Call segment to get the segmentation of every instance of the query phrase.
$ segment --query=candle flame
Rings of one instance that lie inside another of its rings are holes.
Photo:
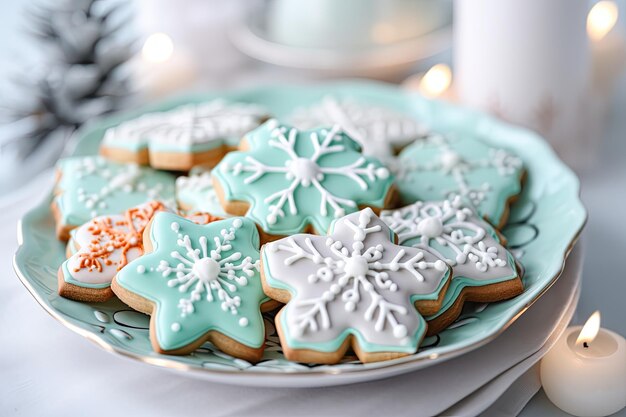
[[[593,341],[597,335],[599,331],[600,327],[601,316],[599,311],[595,311],[589,318],[586,322],[582,329],[576,341],[576,346],[584,343],[589,343]]]
[[[147,38],[142,49],[142,55],[145,61],[152,63],[161,63],[170,59],[174,50],[173,40],[165,33],[154,33]]]
[[[618,20],[619,10],[615,2],[610,0],[602,0],[595,4],[590,11],[587,18],[587,32],[590,38],[595,41],[601,40],[603,38],[612,30]]]
[[[437,64],[430,68],[424,75],[419,84],[419,91],[425,96],[433,98],[441,95],[450,87],[452,79],[452,73],[449,66],[441,63],[442,64]]]

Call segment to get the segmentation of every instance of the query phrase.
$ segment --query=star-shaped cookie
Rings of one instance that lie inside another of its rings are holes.
[[[251,361],[259,361],[264,347],[264,328],[260,307],[267,299],[262,290],[259,274],[259,237],[255,224],[249,220],[237,217],[213,222],[206,225],[198,225],[175,214],[159,212],[144,233],[145,254],[129,264],[118,273],[112,284],[112,289],[119,298],[134,309],[151,315],[150,337],[153,347],[157,352],[169,354],[187,354],[208,341],[228,354]]]

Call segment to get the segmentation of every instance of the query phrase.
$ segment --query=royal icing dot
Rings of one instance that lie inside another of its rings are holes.
[[[137,266],[137,272],[141,274],[145,273],[146,271],[146,267],[144,265],[141,265]]]
[[[247,318],[243,317],[239,319],[239,322],[238,322],[241,327],[245,327],[248,326],[249,322]]]
[[[173,322],[171,326],[171,330],[174,332],[179,332],[181,330],[181,326],[180,323],[176,322]]]
[[[176,222],[172,222],[170,227],[174,232],[178,233],[180,229],[180,224]]]

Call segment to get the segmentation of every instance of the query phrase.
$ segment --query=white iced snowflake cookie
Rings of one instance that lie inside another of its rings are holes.
[[[318,234],[325,233],[333,220],[351,212],[358,211],[361,205],[380,209],[389,206],[394,197],[393,178],[386,167],[375,158],[363,156],[360,151],[360,146],[342,131],[338,126],[304,131],[280,124],[274,119],[246,135],[243,151],[230,152],[212,172],[217,193],[225,210],[234,215],[245,215],[255,221],[267,235],[284,236],[313,229]]]
[[[424,250],[395,244],[393,232],[369,208],[348,215],[334,222],[328,236],[298,234],[264,245],[262,252],[262,275],[264,290],[270,297],[287,304],[275,318],[285,355],[290,360],[321,363],[337,363],[343,356],[350,346],[362,362],[379,361],[415,353],[426,331],[426,324],[418,310],[431,314],[437,311],[449,284],[450,270],[446,263]]]
[[[255,225],[245,218],[232,218],[199,225],[174,214],[163,212],[156,214],[146,233],[150,240],[146,242],[144,255],[130,263],[117,274],[112,284],[112,289],[119,298],[134,309],[151,315],[150,338],[156,352],[171,354],[188,354],[208,340],[225,353],[251,361],[258,361],[262,355],[265,339],[263,320],[260,307],[269,300],[263,293],[259,275],[259,237]]]
[[[206,212],[223,218],[229,216],[221,206],[213,185],[210,170],[203,167],[193,167],[188,176],[179,176],[176,180],[176,200],[180,209],[192,212]]]
[[[354,139],[362,145],[364,154],[376,156],[380,158],[388,158],[396,152],[426,134],[429,130],[414,118],[403,113],[378,105],[362,103],[353,98],[339,99],[328,95],[318,102],[306,107],[296,109],[289,118],[290,122],[299,129],[311,129],[326,126],[339,125]]]
[[[429,326],[427,334],[435,334],[442,330],[457,319],[465,301],[494,302],[510,298],[521,293],[523,289],[519,270],[513,257],[500,242],[500,236],[493,227],[483,220],[458,196],[448,200],[433,202],[418,202],[400,209],[381,212],[381,218],[397,235],[399,244],[426,250],[443,259],[452,267],[453,277],[449,288],[445,295],[442,307],[436,314],[426,317]]]
[[[205,103],[184,105],[168,111],[145,114],[138,118],[127,121],[106,131],[101,148],[101,153],[108,158],[119,161],[150,164],[153,168],[183,171],[191,169],[193,165],[204,164],[214,166],[229,149],[236,147],[244,134],[258,126],[263,120],[267,119],[267,112],[259,106],[253,104],[228,102],[220,98]]]

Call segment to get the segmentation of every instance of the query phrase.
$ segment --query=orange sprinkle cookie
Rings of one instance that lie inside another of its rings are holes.
[[[87,231],[94,237],[90,242],[85,251],[80,251],[77,255],[79,261],[77,266],[73,267],[72,271],[77,273],[84,269],[92,273],[95,268],[99,273],[103,272],[102,262],[107,266],[117,264],[116,272],[128,263],[127,254],[131,249],[137,248],[141,249],[142,243],[142,234],[146,224],[155,212],[163,208],[161,203],[153,202],[139,208],[132,208],[124,213],[124,220],[114,220],[111,216],[99,217],[86,225]],[[120,259],[116,262],[111,259],[111,255],[118,250]]]
[[[61,265],[58,272],[59,294],[63,297],[81,301],[98,302],[108,300],[113,294],[110,288],[110,284],[115,274],[130,262],[143,254],[143,232],[156,212],[167,210],[161,202],[154,201],[129,209],[122,214],[96,217],[76,230],[69,245],[75,249],[73,254]],[[207,213],[194,213],[186,216],[191,220],[199,224],[205,224],[220,219]]]

